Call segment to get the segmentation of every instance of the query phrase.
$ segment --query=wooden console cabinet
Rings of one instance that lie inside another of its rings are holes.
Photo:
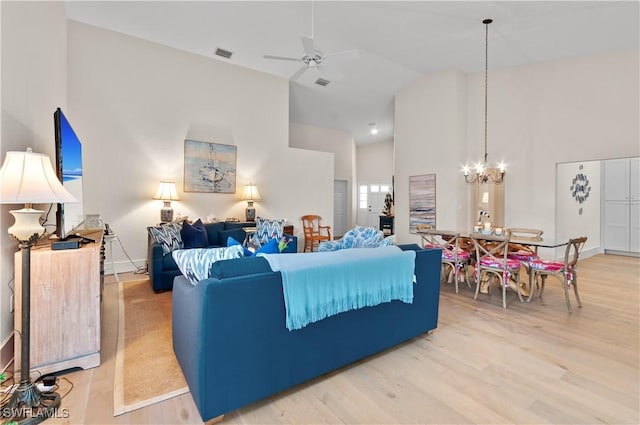
[[[88,243],[77,249],[59,250],[51,250],[49,243],[39,244],[33,247],[31,253],[31,298],[30,321],[31,326],[30,353],[31,372],[37,371],[44,374],[77,367],[84,368],[100,366],[101,298],[102,231],[85,235],[97,241],[93,243]],[[21,338],[19,332],[21,328],[21,294],[22,254],[19,250],[15,256],[15,329],[17,329],[14,348],[15,356],[14,366],[17,372],[21,364]]]

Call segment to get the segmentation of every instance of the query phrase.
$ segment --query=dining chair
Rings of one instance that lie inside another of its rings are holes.
[[[574,293],[579,307],[581,308],[582,306],[578,291],[577,263],[583,247],[587,240],[587,237],[577,237],[579,238],[570,239],[566,247],[563,261],[547,259],[535,259],[530,262],[531,271],[534,275],[534,281],[539,275],[541,279],[541,284],[538,297],[542,297],[544,289],[545,281],[548,276],[554,276],[559,279],[564,290],[568,310],[571,314],[572,309],[569,297],[569,287],[573,286]]]
[[[511,241],[509,244],[509,258],[511,258],[526,262],[538,256],[538,246],[532,247],[526,243],[528,242],[536,242],[542,240],[543,231],[538,229],[516,228],[508,228],[504,231]]]
[[[449,284],[452,280],[455,282],[455,292],[459,293],[459,282],[465,281],[467,285],[470,289],[471,287],[468,270],[469,263],[471,255],[466,251],[462,250],[459,245],[460,233],[454,231],[440,230],[429,228],[419,228],[422,240],[422,247],[429,248],[438,248],[442,250],[442,277],[448,276],[446,280]]]
[[[529,266],[529,262],[538,258],[538,245],[529,245],[528,242],[538,242],[542,240],[543,231],[538,229],[522,228],[506,228],[505,232],[510,241],[508,247],[508,258],[521,261],[521,264],[527,273],[529,278],[529,289],[531,292],[529,295],[529,300],[531,299],[532,289],[531,289],[534,283],[534,279]]]
[[[321,225],[321,217],[318,215],[305,215],[301,217],[303,225],[304,241],[304,246],[303,253],[308,250],[313,251],[314,246],[317,246],[321,242],[331,240],[331,230],[330,226],[325,226]]]
[[[522,263],[518,260],[508,258],[508,248],[509,238],[507,235],[497,236],[472,233],[470,236],[474,244],[476,253],[475,276],[475,282],[476,286],[474,299],[477,300],[482,282],[482,275],[485,274],[489,292],[490,292],[490,279],[492,276],[499,280],[502,290],[503,309],[507,307],[506,300],[507,287],[515,290],[521,303],[523,301],[521,290],[519,276]]]

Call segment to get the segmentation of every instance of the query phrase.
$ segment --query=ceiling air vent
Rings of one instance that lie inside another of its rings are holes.
[[[317,84],[324,87],[325,86],[327,86],[330,82],[331,81],[322,78],[318,78],[315,82]]]
[[[232,55],[234,53],[220,48],[216,48],[215,54],[224,58],[229,59]]]

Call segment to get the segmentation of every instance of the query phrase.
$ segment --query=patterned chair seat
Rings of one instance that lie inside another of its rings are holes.
[[[565,267],[565,263],[561,261],[554,260],[538,259],[530,261],[530,265],[532,269],[544,271],[553,273],[561,271]]]
[[[520,269],[521,263],[519,260],[515,259],[499,260],[489,257],[484,257],[480,259],[479,264],[484,267],[489,267],[497,269],[507,269],[512,271]]]
[[[528,263],[538,258],[536,254],[534,252],[526,251],[519,251],[515,252],[512,252],[508,253],[508,258],[511,259],[517,260],[523,262]]]
[[[446,260],[453,261],[455,261],[457,255],[457,260],[460,262],[468,262],[470,258],[470,254],[467,252],[462,250],[458,250],[456,255],[456,251],[447,251],[443,250],[442,254],[442,258]]]

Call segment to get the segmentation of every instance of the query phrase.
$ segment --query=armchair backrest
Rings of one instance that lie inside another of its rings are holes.
[[[471,238],[474,243],[476,254],[476,259],[478,263],[483,259],[486,258],[498,263],[503,262],[505,265],[507,260],[509,236],[481,235],[476,236],[472,233]]]
[[[321,223],[321,217],[318,215],[305,215],[301,217],[303,225],[303,230],[305,238],[310,238],[315,235],[318,235],[321,229],[329,231],[330,227],[328,226],[321,226],[320,221]]]
[[[566,249],[564,258],[565,266],[568,269],[574,267],[577,263],[578,259],[583,247],[587,240],[587,237],[580,237],[578,238],[570,239]]]

